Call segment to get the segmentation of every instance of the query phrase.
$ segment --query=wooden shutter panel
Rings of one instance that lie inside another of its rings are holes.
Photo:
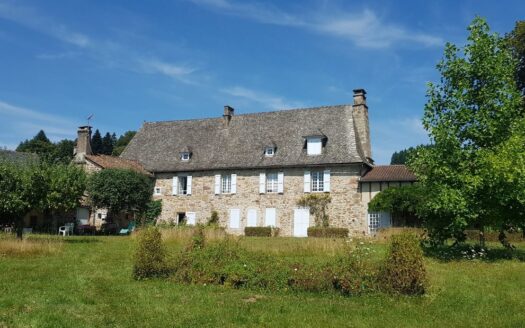
[[[304,191],[305,193],[309,193],[311,190],[310,184],[311,182],[311,178],[310,171],[305,171],[304,174]]]
[[[328,170],[324,170],[323,183],[324,186],[323,189],[324,192],[330,192],[330,170],[326,169]]]
[[[278,175],[278,193],[283,193],[284,191],[284,174],[283,172],[279,172]]]
[[[265,172],[261,172],[260,174],[259,185],[259,192],[260,194],[264,194],[266,191],[266,176]]]
[[[234,194],[236,193],[237,185],[237,175],[235,174],[231,174],[231,193]]]
[[[215,193],[216,195],[220,194],[220,189],[221,185],[220,187],[221,181],[221,175],[215,175],[215,189],[214,187]]]
[[[190,195],[192,194],[192,176],[190,175],[188,176],[187,177],[187,194]]]
[[[174,176],[172,182],[172,195],[177,195],[178,191],[178,176]]]

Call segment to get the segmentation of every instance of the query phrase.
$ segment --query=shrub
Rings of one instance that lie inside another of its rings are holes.
[[[387,256],[380,271],[378,278],[382,289],[387,292],[392,293],[411,295],[420,295],[425,293],[427,282],[426,272],[423,261],[423,254],[418,237],[410,232],[392,236]]]
[[[344,238],[348,237],[349,230],[346,228],[324,227],[309,227],[307,231],[308,238],[309,237],[315,237],[336,238]]]
[[[217,211],[213,210],[207,224],[209,226],[218,226],[219,224],[219,216]]]
[[[164,246],[162,242],[162,237],[160,231],[155,227],[149,227],[140,231],[138,238],[138,247],[134,258],[133,273],[133,277],[138,280],[154,277],[166,276],[168,273],[167,263],[166,263]]]
[[[245,236],[265,237],[271,237],[272,235],[272,228],[270,227],[245,227],[245,232],[244,230]]]
[[[370,261],[371,256],[374,251],[365,242],[361,241],[353,246],[348,246],[344,255],[339,257],[333,267],[333,287],[345,295],[359,295],[377,289],[377,265]]]

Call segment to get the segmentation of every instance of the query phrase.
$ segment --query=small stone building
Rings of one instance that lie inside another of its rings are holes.
[[[230,106],[225,106],[222,117],[216,118],[144,123],[120,157],[141,163],[155,178],[154,198],[162,200],[163,210],[160,219],[168,222],[192,224],[207,222],[213,210],[218,212],[221,225],[230,233],[242,234],[247,226],[274,226],[280,228],[281,236],[306,236],[307,228],[314,224],[314,218],[310,216],[308,209],[297,206],[297,201],[307,193],[329,193],[332,199],[328,212],[331,226],[348,228],[353,235],[364,235],[370,233],[367,204],[370,197],[363,197],[363,187],[370,187],[362,179],[372,172],[373,165],[365,90],[355,89],[353,104],[237,115]]]

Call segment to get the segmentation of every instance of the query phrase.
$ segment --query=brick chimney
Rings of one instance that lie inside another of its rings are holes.
[[[223,117],[227,125],[230,121],[233,116],[234,112],[234,108],[230,106],[226,105],[224,107],[224,112]]]
[[[357,133],[358,141],[363,152],[365,157],[371,160],[372,158],[370,136],[368,114],[368,107],[366,103],[366,91],[363,89],[353,89],[353,113],[354,125]]]
[[[77,144],[75,148],[75,155],[74,162],[84,162],[85,155],[93,155],[90,144],[91,138],[91,126],[80,126],[77,131]]]

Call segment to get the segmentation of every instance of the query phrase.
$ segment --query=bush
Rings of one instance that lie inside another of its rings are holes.
[[[377,265],[370,261],[373,251],[366,242],[360,241],[354,247],[350,246],[348,248],[345,255],[338,258],[333,268],[333,285],[335,289],[340,291],[343,295],[359,295],[377,289]]]
[[[213,210],[211,213],[211,215],[207,223],[208,226],[218,226],[219,224],[219,215],[217,211]]]
[[[168,273],[168,269],[165,257],[165,251],[160,231],[155,227],[148,227],[148,228],[141,230],[138,236],[138,247],[134,258],[133,273],[133,277],[138,280],[154,277],[166,276]]]
[[[420,295],[425,293],[427,282],[426,272],[423,261],[423,253],[420,245],[420,241],[416,235],[411,233],[403,233],[392,237],[387,256],[378,276],[379,282],[382,289],[387,292],[392,293],[410,295]]]
[[[315,237],[336,238],[344,238],[348,237],[349,231],[347,228],[324,227],[323,227],[309,227],[307,231],[308,238],[309,237]]]
[[[271,237],[272,235],[272,228],[270,227],[245,227],[244,234],[245,232],[245,236],[265,237]]]

